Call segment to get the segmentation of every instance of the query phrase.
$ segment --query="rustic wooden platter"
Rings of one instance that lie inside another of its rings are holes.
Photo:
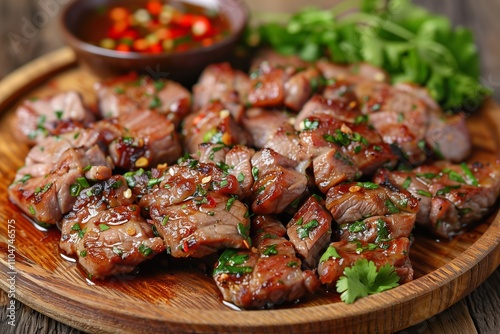
[[[438,240],[416,233],[410,256],[415,270],[415,280],[392,290],[360,299],[350,306],[340,302],[337,293],[321,290],[293,305],[282,306],[273,310],[237,311],[222,303],[220,295],[211,278],[205,274],[206,266],[202,261],[179,264],[166,257],[156,259],[142,267],[137,275],[124,275],[101,282],[88,282],[77,266],[61,256],[58,246],[59,232],[55,230],[43,231],[36,228],[8,199],[6,190],[14,176],[16,169],[22,166],[29,147],[18,141],[13,123],[15,106],[25,98],[47,95],[61,90],[76,89],[82,92],[86,101],[91,104],[95,102],[92,85],[97,79],[76,64],[73,53],[65,48],[43,57],[18,70],[0,83],[0,195],[0,288],[9,292],[9,277],[15,276],[15,297],[32,308],[50,317],[87,332],[98,333],[126,332],[135,333],[181,332],[200,333],[281,333],[285,331],[293,333],[327,332],[378,333],[392,332],[403,329],[430,317],[449,307],[480,285],[500,265],[500,217],[497,206],[490,217],[480,222],[472,229],[452,240]],[[480,113],[468,119],[468,125],[472,133],[475,147],[473,158],[498,159],[500,150],[500,108],[489,100]],[[8,263],[8,221],[15,227],[15,262]]]

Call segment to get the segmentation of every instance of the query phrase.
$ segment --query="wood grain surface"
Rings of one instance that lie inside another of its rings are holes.
[[[474,30],[481,54],[483,81],[495,90],[495,98],[500,101],[500,45],[497,41],[500,34],[500,20],[496,17],[500,9],[500,0],[446,0],[442,1],[418,0],[416,2],[449,16],[455,24],[462,24],[470,27]],[[500,300],[500,270],[497,270],[483,285],[446,311],[403,331],[405,333],[497,333],[500,323],[497,310]],[[56,20],[51,20],[39,30],[39,34],[24,45],[20,52],[14,52],[8,45],[0,50],[0,78],[22,64],[63,44],[57,37]],[[40,314],[23,304],[16,302],[16,312],[19,326],[15,327],[7,326],[6,307],[0,307],[0,333],[77,333],[78,331]],[[31,0],[29,1],[0,1],[0,36],[5,38],[8,32],[19,32],[22,17],[31,18],[40,8],[35,4],[39,1]],[[304,1],[268,1],[254,0],[249,2],[251,8],[267,10],[294,10],[302,5]],[[326,6],[332,5],[332,1],[316,0],[307,2]],[[0,305],[6,305],[9,301],[5,294],[0,293]]]
[[[96,101],[92,86],[97,79],[74,64],[73,54],[66,48],[37,60],[14,74],[0,84],[0,108],[3,112],[0,119],[0,154],[5,162],[0,167],[3,177],[0,181],[1,204],[0,217],[3,221],[16,220],[16,298],[31,307],[76,328],[94,333],[129,332],[138,333],[163,331],[172,332],[203,332],[232,333],[236,328],[243,333],[252,333],[257,330],[277,333],[289,328],[294,332],[354,332],[358,333],[391,332],[405,328],[437,314],[470,293],[494,271],[500,262],[500,217],[495,214],[481,222],[473,229],[449,241],[441,241],[416,233],[410,256],[416,273],[414,281],[389,291],[362,299],[351,305],[338,302],[338,294],[321,291],[305,298],[298,304],[273,310],[236,312],[224,305],[212,279],[205,274],[206,264],[202,261],[185,261],[177,263],[172,259],[160,256],[142,268],[139,275],[121,275],[102,282],[88,282],[75,264],[63,258],[59,252],[58,243],[60,236],[59,230],[40,231],[16,208],[7,201],[6,190],[16,171],[23,163],[28,147],[17,140],[13,125],[15,105],[26,98],[47,96],[64,89],[76,89],[82,93],[86,102],[92,105]],[[467,119],[474,143],[474,159],[497,159],[500,151],[500,120],[498,107],[490,100],[481,113]],[[8,291],[9,265],[7,258],[7,225],[0,226],[0,288]]]

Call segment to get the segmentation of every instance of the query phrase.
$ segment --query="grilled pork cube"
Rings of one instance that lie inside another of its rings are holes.
[[[354,85],[348,81],[342,80],[327,80],[327,84],[324,89],[322,96],[328,100],[333,101],[339,106],[341,110],[335,110],[336,113],[344,114],[345,120],[350,122],[354,122],[356,116],[354,116],[356,111],[359,112],[360,105],[356,95],[354,92]]]
[[[331,241],[332,227],[331,229],[332,218],[331,214],[324,208],[324,201],[320,198],[311,195],[307,200],[294,215],[287,226],[287,232],[290,242],[292,242],[299,256],[303,261],[304,266],[309,269],[313,269],[317,268],[319,259],[322,254]]]
[[[309,67],[300,71],[299,71],[293,75],[285,82],[284,86],[285,94],[284,105],[294,111],[299,111],[312,95],[320,91],[322,83],[322,79],[318,70],[313,67]]]
[[[24,167],[18,171],[18,176],[8,190],[10,200],[23,210],[28,216],[43,224],[55,224],[62,219],[63,214],[69,212],[72,208],[80,189],[88,183],[86,175],[102,179],[110,177],[112,167],[104,157],[104,156],[96,146],[91,152],[92,161],[83,148],[76,149],[72,148],[68,149],[63,153],[49,166],[36,171],[35,165]],[[39,174],[28,174],[35,171]]]
[[[389,145],[383,143],[379,135],[365,124],[355,124],[342,122],[331,116],[324,115],[320,117],[311,117],[304,120],[304,129],[299,136],[303,145],[314,159],[313,164],[315,182],[322,192],[326,193],[330,187],[345,181],[354,181],[364,174],[370,175],[378,168],[384,166],[395,166],[397,157],[391,152]]]
[[[255,147],[260,148],[269,148],[288,158],[300,163],[304,166],[298,169],[303,170],[309,165],[310,161],[309,155],[305,150],[301,142],[298,134],[290,123],[290,119],[285,113],[278,111],[270,111],[254,108],[247,111],[246,116],[242,122],[244,127],[251,136]]]
[[[199,145],[200,162],[205,163],[210,163],[214,164],[223,170],[227,174],[234,176],[238,181],[241,191],[236,194],[240,200],[251,194],[251,190],[254,180],[252,173],[251,157],[255,154],[254,150],[245,146],[237,145],[230,149],[224,145],[218,144],[203,143]]]
[[[331,148],[326,150],[324,153],[313,159],[313,174],[315,183],[321,192],[326,194],[330,188],[343,182],[351,182],[357,180],[362,174],[360,170],[356,167],[350,158],[335,148]]]
[[[254,150],[245,146],[239,146],[239,145],[232,148],[227,154],[225,158],[225,163],[229,168],[228,173],[234,176],[238,180],[241,191],[237,193],[240,200],[251,195],[251,190],[254,183],[254,177],[252,174],[252,165],[251,160],[255,153]]]
[[[378,185],[370,182],[360,182],[358,183],[346,183],[333,187],[328,191],[326,199],[326,207],[331,213],[335,221],[339,224],[352,223],[373,216],[383,216],[403,212],[415,214],[419,211],[419,201],[407,191],[385,183],[382,183]]]
[[[273,56],[264,58],[257,57],[252,67],[250,89],[248,93],[248,102],[254,107],[278,107],[285,106],[295,111],[299,111],[309,98],[321,88],[322,80],[320,73],[316,68],[294,57],[285,56],[274,54]]]
[[[402,212],[383,216],[374,216],[353,222],[340,225],[340,239],[348,241],[359,241],[369,243],[377,243],[403,237],[409,238],[415,225],[416,215],[413,213]]]
[[[431,114],[430,121],[425,137],[426,142],[430,147],[436,157],[442,159],[457,163],[462,161],[470,154],[472,147],[472,143],[470,138],[470,134],[467,127],[464,114],[458,114],[445,117],[434,114]]]
[[[369,121],[382,136],[386,143],[393,144],[400,148],[403,156],[410,165],[421,165],[429,155],[442,159],[449,159],[455,161],[460,161],[467,157],[471,148],[470,137],[462,115],[446,118],[441,111],[435,109],[435,103],[429,102],[430,98],[423,95],[419,89],[396,88],[383,83],[367,82],[358,85],[355,90],[359,100],[366,100],[362,112],[369,115]]]
[[[235,121],[231,115],[230,111],[226,109],[222,103],[218,102],[213,102],[197,112],[189,115],[184,121],[183,125],[184,145],[185,150],[191,154],[196,154],[198,149],[198,145],[202,143],[222,144],[227,146],[238,145],[236,144],[246,145],[250,143],[250,137]]]
[[[155,236],[151,227],[140,214],[140,208],[134,205],[113,208],[99,213],[85,224],[86,229],[83,237],[78,243],[76,253],[78,257],[78,262],[91,278],[103,278],[108,276],[132,272],[139,264],[154,257],[165,250],[162,240]]]
[[[315,117],[320,118],[324,115],[335,118],[341,121],[353,123],[361,116],[361,114],[357,107],[358,103],[355,101],[355,97],[353,98],[353,102],[346,103],[339,99],[330,99],[320,95],[314,95],[303,107],[299,114],[296,117],[294,126],[296,130],[300,131],[306,129],[308,123],[303,122],[310,117]]]
[[[373,261],[378,269],[387,264],[394,266],[396,273],[400,277],[399,284],[410,282],[413,278],[413,269],[410,262],[409,255],[410,243],[409,239],[403,237],[379,244],[364,243],[359,241],[341,241],[331,243],[319,261],[318,272],[322,284],[333,287],[341,275],[342,276],[345,268],[353,266],[359,259],[365,259],[369,261]]]
[[[131,170],[139,168],[149,168],[154,167],[158,164],[166,163],[170,164],[175,162],[181,155],[181,147],[173,123],[158,113],[148,110],[138,110],[132,112],[124,113],[116,119],[117,124],[122,127],[122,135],[111,143],[109,147],[110,155],[116,167],[122,168],[126,170]]]
[[[223,144],[201,143],[198,147],[197,155],[200,162],[205,163],[212,163],[217,164],[224,163],[226,158],[227,153],[231,149]]]
[[[208,191],[188,199],[181,203],[165,206],[160,202],[152,204],[150,208],[150,215],[159,234],[163,239],[168,252],[175,257],[202,257],[213,253],[220,249],[228,248],[249,249],[251,243],[248,234],[250,223],[248,209],[244,204],[235,198],[226,196],[216,192]]]
[[[307,179],[305,175],[294,170],[298,164],[294,161],[289,159],[270,149],[266,148],[256,153],[251,159],[252,165],[252,174],[254,175],[255,181],[252,187],[252,194],[251,198],[253,211],[258,214],[281,213],[291,203],[302,195],[306,189],[307,183]]]
[[[61,249],[71,256],[76,256],[79,263],[92,278],[102,278],[113,275],[132,272],[138,264],[165,250],[161,238],[155,237],[151,226],[140,215],[140,208],[136,205],[132,205],[135,197],[128,187],[125,179],[121,176],[114,176],[105,182],[97,184],[80,192],[72,211],[65,216],[61,225],[62,234],[60,244]]]
[[[464,164],[456,165],[444,162],[439,162],[433,165],[419,167],[410,172],[381,170],[375,177],[375,183],[392,183],[407,190],[420,201],[420,210],[417,216],[416,223],[430,230],[439,236],[448,238],[460,233],[468,226],[487,215],[496,202],[500,192],[500,162],[484,163],[477,162],[470,165]]]
[[[252,73],[251,78],[250,89],[248,95],[248,102],[251,106],[259,108],[262,107],[280,107],[284,104],[285,96],[285,90],[284,86],[286,81],[290,78],[290,74],[283,68],[270,66],[266,61],[260,65],[259,69]]]
[[[213,272],[214,279],[225,300],[231,302],[240,307],[247,308],[260,308],[297,300],[307,293],[313,293],[319,285],[319,281],[315,274],[308,270],[301,271],[301,260],[297,258],[292,243],[285,239],[286,230],[282,224],[277,220],[268,216],[257,216],[252,223],[253,243],[256,247],[251,251],[240,251],[228,248],[221,256]]]
[[[44,172],[39,173],[28,173],[34,176],[44,175],[48,173],[54,164],[64,152],[71,148],[80,148],[87,150],[95,146],[102,146],[102,139],[100,133],[92,129],[77,129],[77,130],[56,136],[51,136],[41,139],[28,153],[25,159],[25,167],[37,165],[36,170],[43,165],[45,165]],[[24,171],[18,171],[18,176],[21,172],[22,176],[27,173]],[[96,161],[95,166],[100,163]]]
[[[60,132],[59,126],[63,123],[68,122],[75,122],[84,125],[94,121],[95,117],[93,113],[86,107],[80,94],[75,91],[66,91],[50,97],[39,99],[26,100],[17,108],[16,113],[18,129],[24,140],[31,144],[37,143],[42,139],[50,135],[59,134]]]
[[[222,169],[211,163],[201,163],[197,160],[193,159],[188,159],[180,164],[173,165],[167,169],[160,175],[149,181],[151,188],[140,200],[139,205],[147,211],[152,205],[157,204],[163,206],[168,206],[174,204],[178,204],[193,196],[200,196],[210,190],[218,192],[225,195],[236,195],[241,193],[240,185],[236,177],[223,171]]]
[[[218,101],[222,103],[226,109],[230,110],[232,115],[236,122],[240,122],[245,110],[244,105],[250,86],[250,80],[247,74],[237,70],[233,69],[229,63],[211,64],[204,70],[199,79],[197,84],[193,86],[194,109],[198,110],[214,101]]]
[[[271,140],[278,129],[289,122],[289,118],[285,113],[278,111],[271,111],[258,108],[252,108],[247,110],[244,118],[242,121],[242,127],[252,136],[252,142],[256,148],[261,149],[266,147],[267,143]]]
[[[155,80],[147,76],[138,77],[135,73],[130,75],[98,83],[94,86],[98,100],[98,108],[102,117],[106,118],[117,117],[123,114],[140,110],[153,110],[164,116],[176,126],[178,126],[184,117],[190,112],[191,104],[191,96],[188,90],[179,84],[173,81],[163,79]]]
[[[369,115],[369,123],[379,132],[386,143],[393,144],[400,148],[404,157],[410,165],[415,165],[422,164],[426,159],[426,153],[422,144],[425,144],[425,136],[429,120],[429,111],[425,102],[416,96],[406,91],[398,90],[387,84],[378,82],[363,82],[356,86],[356,93],[359,99],[365,101],[362,112]]]

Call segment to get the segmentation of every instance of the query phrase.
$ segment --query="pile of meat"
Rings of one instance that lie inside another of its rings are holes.
[[[486,215],[494,205],[500,192],[500,162],[464,163],[471,150],[471,143],[463,115],[446,116],[423,89],[410,85],[390,85],[386,72],[366,64],[343,66],[323,61],[308,63],[296,58],[265,52],[256,58],[248,75],[225,63],[208,66],[191,92],[174,82],[130,75],[95,85],[98,102],[95,112],[85,105],[79,93],[72,91],[41,99],[25,101],[17,110],[19,132],[33,146],[9,190],[10,200],[40,225],[58,225],[61,232],[60,248],[68,255],[77,258],[79,264],[93,279],[130,272],[138,265],[162,252],[177,258],[191,257],[200,258],[217,252],[220,256],[213,270],[213,277],[225,300],[245,308],[258,308],[299,299],[305,294],[314,292],[320,285],[334,286],[345,269],[361,259],[373,261],[377,267],[393,265],[402,283],[412,280],[413,272],[409,257],[412,231],[416,223],[436,236],[449,238]]]

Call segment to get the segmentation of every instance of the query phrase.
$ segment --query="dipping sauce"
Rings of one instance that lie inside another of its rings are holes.
[[[124,52],[135,52],[155,54],[165,52],[180,52],[196,48],[209,46],[221,40],[230,32],[228,21],[216,9],[206,8],[188,2],[159,0],[150,0],[148,1],[120,1],[112,5],[100,7],[88,14],[80,25],[79,34],[85,42],[109,49]]]

